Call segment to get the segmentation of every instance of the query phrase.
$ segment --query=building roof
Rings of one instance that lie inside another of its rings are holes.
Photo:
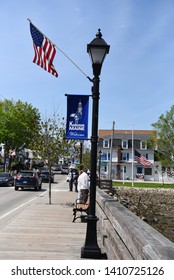
[[[148,135],[153,133],[153,130],[133,130],[133,134],[148,134]],[[104,130],[100,129],[99,132],[99,137],[110,135],[112,134],[113,130]],[[132,130],[114,130],[114,134],[131,134],[132,136]]]
[[[146,140],[150,138],[152,136],[153,132],[153,130],[121,130],[114,130],[114,139],[131,139],[132,137],[132,133],[133,131],[134,138],[138,139],[142,139]],[[99,138],[109,139],[108,138],[108,136],[112,137],[111,136],[113,132],[113,130],[99,130]]]

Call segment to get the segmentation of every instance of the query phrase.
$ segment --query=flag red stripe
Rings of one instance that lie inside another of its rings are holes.
[[[144,166],[150,166],[151,164],[152,163],[148,160],[142,155],[141,155],[135,150],[134,160],[140,164]]]

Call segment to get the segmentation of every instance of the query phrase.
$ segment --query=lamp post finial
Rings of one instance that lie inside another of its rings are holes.
[[[97,33],[96,36],[97,38],[101,38],[102,36],[101,29],[99,28]]]

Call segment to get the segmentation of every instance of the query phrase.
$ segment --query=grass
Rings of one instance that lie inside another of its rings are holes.
[[[141,182],[134,182],[134,186],[133,187],[142,188],[161,188],[170,189],[174,189],[174,184],[166,183],[162,184],[162,183]],[[132,182],[128,181],[124,181],[124,185],[123,182],[119,181],[113,181],[112,184],[114,186],[118,186],[122,187],[120,186],[127,187],[132,187],[132,186]]]

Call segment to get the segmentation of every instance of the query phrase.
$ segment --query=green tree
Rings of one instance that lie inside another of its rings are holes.
[[[158,154],[158,159],[165,163],[170,163],[174,161],[174,104],[170,109],[169,111],[166,111],[166,115],[162,114],[159,118],[157,122],[152,124],[152,125],[156,131],[157,146]]]
[[[57,163],[59,159],[70,155],[70,149],[75,143],[75,141],[65,139],[65,125],[64,118],[60,118],[60,116],[59,115],[54,113],[52,117],[40,121],[40,131],[38,136],[33,147],[34,151],[36,152],[37,156],[43,160],[48,162],[48,163],[50,167],[53,163]]]
[[[82,163],[85,167],[85,168],[90,170],[91,156],[91,152],[89,148],[85,148],[84,151],[82,158]]]
[[[30,104],[26,102],[25,103],[19,100],[16,102],[13,100],[9,100],[5,99],[4,101],[0,101],[0,143],[3,143],[5,148],[5,157],[9,155],[9,151],[14,149],[17,151],[22,147],[32,148],[32,145],[38,134],[39,130],[40,112]]]
[[[82,162],[78,164],[77,163],[77,167],[80,171],[81,168],[89,169],[90,171],[91,156],[91,152],[89,147],[83,143],[82,156]],[[77,151],[77,155],[80,159],[80,148],[78,148]]]

